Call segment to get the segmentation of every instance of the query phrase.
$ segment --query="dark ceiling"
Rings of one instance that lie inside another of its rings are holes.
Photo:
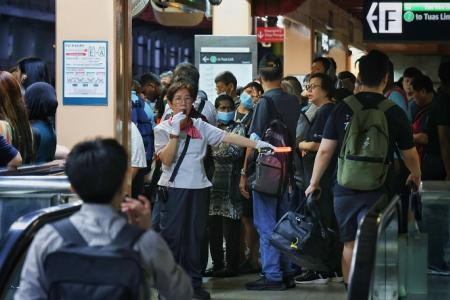
[[[350,13],[356,18],[362,20],[363,6],[363,0],[330,0],[333,2],[345,10],[346,10]]]

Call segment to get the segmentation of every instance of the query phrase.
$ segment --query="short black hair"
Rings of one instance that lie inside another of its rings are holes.
[[[438,75],[443,85],[446,85],[450,84],[450,61],[445,61],[447,62],[441,62],[439,66]]]
[[[67,158],[65,166],[65,171],[72,186],[84,202],[89,203],[101,203],[103,204],[110,203],[117,192],[121,190],[127,169],[127,152],[116,140],[109,138],[103,139],[98,137],[98,139],[82,142],[74,146]]]
[[[272,81],[281,80],[283,75],[283,66],[280,58],[272,53],[268,53],[260,60],[259,65],[259,73],[262,79],[268,81]]]
[[[352,73],[349,71],[342,71],[338,73],[337,77],[339,80],[350,79],[353,84],[357,83],[356,82],[356,76]]]
[[[403,73],[403,77],[405,77],[414,78],[414,77],[422,75],[422,73],[418,68],[414,67],[409,67],[405,69]]]
[[[218,96],[215,101],[215,108],[217,109],[222,101],[228,101],[231,103],[231,107],[233,108],[234,111],[235,106],[234,99],[230,96],[226,94],[222,94]]]
[[[323,67],[324,65],[325,71],[326,72],[328,71],[330,67],[332,62],[331,61],[329,58],[323,57],[315,57],[317,58],[313,59],[312,63],[318,62],[322,63]]]
[[[229,71],[225,71],[223,72],[218,74],[215,78],[215,83],[222,82],[226,85],[231,84],[229,83],[233,84],[235,91],[237,87],[237,81],[235,76]]]
[[[244,89],[244,90],[250,87],[254,88],[262,94],[264,93],[264,90],[262,86],[257,82],[254,81],[250,82],[242,88]]]
[[[424,75],[418,75],[420,76],[416,76],[413,78],[411,83],[413,90],[418,91],[420,91],[424,89],[427,93],[430,93],[434,91],[433,86],[432,80],[428,76]]]
[[[26,88],[32,84],[36,82],[45,82],[51,84],[51,79],[48,70],[46,62],[40,58],[36,57],[28,57],[22,59],[18,61],[17,66],[21,73],[26,74],[26,78],[22,83],[24,88]]]
[[[198,90],[198,87],[200,75],[198,70],[193,64],[186,62],[182,62],[177,65],[173,73],[174,78],[177,77],[182,77],[187,78],[191,81],[192,81],[194,85],[196,85]]]
[[[335,90],[332,78],[329,75],[321,73],[316,73],[311,75],[310,80],[314,78],[318,78],[321,79],[321,88],[326,92],[329,99],[333,99],[332,98],[334,94]]]
[[[148,84],[151,83],[159,85],[161,84],[159,76],[153,73],[146,73],[141,76],[139,82],[141,86],[142,87],[143,87]]]
[[[376,87],[380,85],[383,81],[386,76],[389,72],[389,59],[387,55],[380,51],[376,50],[371,50],[368,54],[363,56],[356,61],[359,63],[359,77],[362,84],[371,87]]]

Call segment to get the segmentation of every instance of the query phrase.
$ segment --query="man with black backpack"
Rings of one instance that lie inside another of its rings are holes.
[[[296,190],[293,175],[292,151],[287,153],[259,153],[256,168],[256,180],[252,183],[253,191],[253,199],[254,221],[257,230],[260,236],[260,247],[262,270],[264,276],[257,280],[246,284],[246,288],[250,290],[283,290],[290,287],[295,287],[290,261],[279,253],[280,252],[269,243],[270,236],[277,222],[284,213],[295,208],[297,203]],[[283,68],[280,58],[272,54],[268,54],[259,62],[259,71],[263,87],[265,92],[256,107],[249,133],[251,139],[268,141],[276,146],[287,146],[295,149],[296,128],[301,106],[296,96],[285,93],[281,88],[281,82],[283,75]],[[246,165],[242,171],[245,175]]]
[[[84,202],[80,211],[69,217],[52,223],[43,227],[34,238],[27,255],[22,271],[19,289],[14,299],[106,299],[111,300],[150,299],[150,288],[156,288],[163,299],[191,299],[192,293],[190,279],[180,266],[175,263],[172,253],[164,240],[154,231],[140,229],[149,227],[150,219],[150,209],[148,200],[142,196],[143,205],[136,200],[126,198],[127,202],[122,202],[124,198],[123,190],[125,175],[127,171],[127,151],[114,139],[98,139],[91,141],[83,142],[75,146],[66,160],[66,173],[73,189]],[[127,212],[130,221],[138,226],[129,224],[117,211],[122,206],[123,211]]]
[[[418,155],[413,141],[412,130],[407,117],[400,107],[384,97],[383,92],[388,81],[389,59],[385,54],[379,51],[374,50],[359,59],[359,76],[361,83],[360,92],[354,96],[349,96],[339,103],[328,119],[323,134],[323,138],[315,160],[314,168],[310,185],[304,194],[308,195],[318,189],[320,180],[331,161],[335,156],[336,149],[338,154],[337,183],[334,189],[334,209],[340,231],[340,238],[344,245],[342,264],[342,268],[345,284],[349,279],[349,273],[358,224],[368,211],[383,194],[392,195],[392,163],[396,146],[400,149],[405,164],[411,173],[408,180],[419,186],[421,175]]]

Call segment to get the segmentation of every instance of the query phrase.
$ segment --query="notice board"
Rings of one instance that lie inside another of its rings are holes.
[[[238,86],[244,86],[253,80],[257,74],[257,43],[256,36],[225,36],[195,35],[195,64],[198,69],[200,74],[199,89],[203,90],[208,95],[208,100],[214,103],[217,96],[214,79],[220,72],[229,71],[236,77]]]
[[[63,105],[92,105],[97,106],[101,105],[108,106],[108,41],[63,41]]]

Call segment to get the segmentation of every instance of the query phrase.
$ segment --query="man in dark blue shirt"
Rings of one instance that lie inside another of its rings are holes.
[[[347,283],[352,258],[354,243],[359,222],[378,199],[386,192],[385,188],[369,191],[353,190],[336,184],[334,192],[334,209],[340,231],[340,237],[344,245],[342,264],[342,269],[345,283]],[[325,127],[321,144],[316,157],[310,185],[306,191],[307,195],[318,189],[320,180],[335,154],[335,150],[339,152],[344,140],[345,131],[353,115],[353,110],[344,102],[340,102],[330,116]],[[388,81],[388,58],[384,53],[374,50],[359,59],[359,75],[361,82],[360,92],[356,96],[357,100],[366,108],[376,108],[379,103],[384,100],[383,92]],[[407,117],[399,107],[395,105],[385,112],[389,133],[389,152],[388,157],[392,162],[395,144],[400,148],[406,167],[412,172],[407,181],[413,181],[416,185],[420,184],[421,174],[418,155],[413,142],[412,130]]]
[[[260,236],[260,247],[262,270],[264,276],[254,282],[247,283],[246,288],[250,290],[283,290],[290,287],[295,287],[290,262],[276,249],[269,242],[270,236],[279,218],[286,212],[295,208],[296,197],[295,188],[293,184],[288,183],[288,186],[284,187],[282,195],[278,198],[253,191],[253,198],[254,222],[257,230]],[[283,73],[282,63],[280,59],[272,54],[268,54],[260,62],[259,67],[262,83],[265,92],[256,107],[249,133],[252,140],[261,140],[269,123],[275,119],[276,115],[273,109],[276,109],[281,116],[289,132],[289,145],[293,150],[295,146],[296,127],[300,112],[300,105],[298,99],[294,96],[283,92],[281,88],[281,81]],[[275,107],[270,105],[268,99],[269,97]],[[293,178],[293,174],[287,175]],[[289,182],[293,183],[293,179]]]

